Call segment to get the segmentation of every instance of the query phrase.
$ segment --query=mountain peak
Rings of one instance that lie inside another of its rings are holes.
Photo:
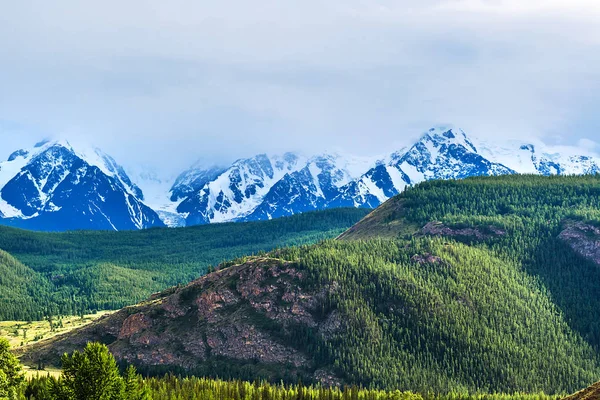
[[[96,148],[84,145],[74,147],[67,139],[41,141],[30,149],[23,149],[13,153],[6,162],[0,162],[0,216],[11,225],[42,230],[93,229],[139,229],[152,226],[162,225],[156,213],[142,203],[144,195],[139,188],[133,184],[123,169],[113,158]]]
[[[520,146],[520,150],[529,151],[527,152],[535,153],[535,146],[532,144],[524,144]]]
[[[477,149],[473,143],[462,129],[442,126],[438,127],[435,127],[423,134],[419,142],[421,143],[428,142],[437,148],[444,145],[450,146],[452,144],[463,147],[469,151],[477,153]]]
[[[438,134],[442,134],[442,135],[447,132],[457,131],[461,131],[462,132],[461,130],[456,128],[452,125],[436,125],[428,130],[427,133],[434,135]]]
[[[34,145],[34,148],[38,148],[43,146],[49,142],[50,142],[50,139],[46,139],[42,140],[38,142]]]
[[[111,156],[86,143],[74,143],[69,139],[41,141],[33,147],[14,151],[5,162],[0,162],[0,221],[58,209],[58,204],[50,201],[58,184],[67,179],[81,179],[85,174],[105,177],[131,202],[130,212],[147,208],[159,215],[170,226],[267,219],[321,209],[339,207],[375,207],[410,186],[432,179],[460,179],[473,176],[521,173],[538,174],[591,174],[600,172],[600,159],[578,148],[550,147],[532,137],[522,141],[503,141],[500,145],[470,138],[462,129],[447,125],[438,125],[426,131],[410,146],[377,158],[352,155],[337,151],[308,155],[295,152],[276,154],[263,153],[237,160],[227,166],[212,166],[199,161],[178,176],[161,177],[145,168],[128,168],[134,182]],[[13,186],[13,200],[7,202],[7,183],[19,175],[25,175],[21,179],[28,192]],[[92,205],[87,203],[96,189],[92,188],[81,200],[80,211],[86,213],[104,200],[96,197]],[[135,229],[146,225],[138,218]],[[139,187],[143,187],[147,194],[143,194]],[[84,164],[80,171],[75,167]]]

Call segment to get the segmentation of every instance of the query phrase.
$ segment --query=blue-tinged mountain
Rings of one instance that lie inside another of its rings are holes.
[[[325,154],[308,159],[302,168],[296,171],[287,173],[277,182],[272,186],[258,207],[254,208],[243,220],[261,220],[287,216],[303,212],[332,208],[332,201],[337,198],[346,185],[355,180],[359,172],[367,168],[372,160],[344,156],[337,154]]]
[[[44,142],[33,148],[16,151],[4,162],[0,162],[0,223],[41,230],[92,229],[141,229],[156,226],[187,226],[214,223],[271,219],[309,211],[343,207],[374,208],[413,185],[431,179],[459,179],[475,176],[490,176],[519,173],[547,175],[576,175],[600,173],[600,160],[586,149],[567,147],[550,147],[536,140],[487,142],[468,137],[461,129],[440,127],[431,129],[408,147],[380,157],[366,158],[333,153],[306,156],[295,153],[276,155],[263,154],[235,161],[230,166],[206,167],[202,160],[178,176],[165,176],[151,166],[129,166],[127,173],[110,157],[97,150],[82,150],[64,142]]]
[[[472,176],[492,176],[515,173],[515,171],[499,163],[493,162],[480,155],[477,149],[462,130],[439,128],[433,128],[423,135],[420,140],[407,150],[403,150],[393,153],[387,162],[380,162],[357,180],[351,182],[345,187],[341,189],[339,195],[328,204],[329,207],[342,207],[346,206],[363,207],[376,207],[391,197],[400,193],[408,186],[432,179],[460,179]]]
[[[561,148],[559,153],[539,143],[527,143],[509,142],[499,146],[471,139],[460,129],[440,127],[431,129],[411,146],[378,159],[364,159],[336,154],[326,154],[310,157],[289,153],[279,157],[260,156],[236,161],[229,169],[191,169],[181,176],[171,190],[171,200],[175,203],[176,211],[184,216],[188,225],[230,221],[243,221],[269,219],[308,211],[340,207],[357,207],[374,208],[411,185],[434,179],[461,179],[474,176],[493,176],[518,173],[551,174],[594,174],[600,171],[598,160],[590,156],[578,155],[571,149]]]
[[[362,159],[336,154],[325,154],[313,157],[304,157],[289,153],[281,157],[271,157],[264,155],[237,161],[228,169],[191,170],[182,175],[171,191],[171,200],[178,202],[177,211],[185,216],[187,224],[269,219],[314,210],[341,207],[359,207],[374,208],[411,185],[434,179],[461,179],[474,176],[493,176],[520,173],[529,173],[545,175],[592,174],[600,172],[600,163],[596,158],[578,153],[579,149],[566,148],[552,149],[539,142],[507,142],[497,145],[471,139],[460,129],[441,127],[430,129],[412,146],[377,159]],[[180,182],[195,182],[195,185]],[[196,180],[189,177],[200,177]]]
[[[114,159],[97,149],[75,148],[65,140],[52,142],[40,142],[31,149],[22,149],[11,154],[7,161],[0,162],[0,223],[13,226],[36,230],[57,231],[82,229],[105,230],[132,230],[160,226],[164,226],[157,213],[143,203],[143,193],[129,178],[121,166],[116,163]]]
[[[177,206],[177,212],[184,215],[187,225],[192,225],[239,220],[243,219],[261,204],[271,188],[287,174],[297,171],[303,163],[301,157],[292,153],[287,153],[282,156],[271,157],[263,154],[247,159],[236,160],[230,168],[220,171],[216,168],[199,171],[194,175],[200,178],[192,180],[194,184],[205,183],[199,190],[194,191]],[[192,184],[176,184],[171,190],[172,198],[178,198]],[[188,182],[183,176],[178,178],[178,182]],[[195,176],[188,171],[185,175]],[[209,180],[205,178],[215,175]]]
[[[366,160],[337,155],[322,155],[309,159],[301,169],[286,174],[274,184],[263,198],[261,203],[246,215],[240,216],[239,220],[253,220],[274,218],[314,210],[341,207],[358,207],[373,208],[402,191],[408,186],[430,179],[458,179],[470,176],[511,174],[516,172],[498,163],[491,162],[478,154],[476,148],[462,131],[449,129],[433,129],[428,132],[415,144],[407,150],[394,153],[386,160]]]
[[[175,202],[185,199],[203,189],[205,185],[214,180],[227,170],[226,168],[215,166],[205,169],[195,165],[177,177],[177,178],[170,191],[170,201]]]
[[[482,142],[479,146],[479,152],[488,159],[503,163],[518,172],[523,173],[537,174],[546,176],[555,175],[591,175],[600,173],[600,160],[594,156],[580,154],[586,150],[568,147],[551,148],[538,141],[534,141],[527,143],[513,142],[505,143],[500,146]]]

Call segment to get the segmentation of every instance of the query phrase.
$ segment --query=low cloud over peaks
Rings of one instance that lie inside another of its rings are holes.
[[[198,159],[231,159],[256,153],[288,150],[319,151],[335,147],[356,153],[381,154],[393,143],[404,143],[438,121],[450,121],[477,136],[549,137],[556,144],[567,145],[599,140],[600,122],[598,115],[600,73],[596,67],[600,62],[600,6],[591,1],[421,1],[336,1],[325,2],[230,1],[214,3],[183,1],[108,1],[100,3],[26,1],[5,6],[0,17],[0,48],[4,56],[0,71],[0,135],[5,143],[24,146],[48,135],[82,136],[120,157],[120,152],[143,162],[157,160],[166,166]]]

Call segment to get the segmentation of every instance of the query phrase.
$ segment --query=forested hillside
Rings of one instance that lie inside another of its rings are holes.
[[[243,259],[184,287],[171,289],[137,306],[128,308],[62,338],[32,346],[21,359],[31,365],[55,363],[62,354],[79,348],[88,341],[104,341],[119,361],[136,364],[142,372],[152,374],[170,372],[226,378],[265,379],[274,382],[318,382],[328,385],[353,385],[424,392],[524,392],[568,393],[588,385],[600,376],[597,352],[570,328],[548,295],[535,279],[522,271],[515,263],[500,259],[484,250],[436,239],[420,238],[408,243],[380,240],[361,242],[328,241],[319,245],[277,251],[274,258]]]
[[[141,231],[110,232],[102,231],[78,231],[62,233],[43,233],[0,227],[0,283],[0,320],[37,320],[49,315],[74,315],[95,310],[117,309],[144,299],[152,293],[180,283],[186,283],[204,274],[211,265],[216,265],[225,260],[285,246],[312,243],[338,235],[365,215],[367,211],[354,209],[340,209],[311,213],[264,222],[218,224],[207,226],[174,229],[158,228]]]
[[[600,276],[600,176],[562,177],[513,176],[424,183],[414,187],[380,207],[336,240],[275,250],[259,257],[244,258],[222,264],[218,270],[185,286],[175,287],[66,336],[33,346],[22,358],[33,365],[54,361],[61,353],[79,348],[88,340],[104,342],[121,362],[136,364],[145,374],[161,374],[167,371],[205,376],[293,382],[313,382],[328,385],[361,385],[369,387],[443,393],[487,392],[572,393],[597,381],[600,376],[600,299],[596,292]]]
[[[488,178],[472,178],[464,180],[427,182],[410,189],[389,201],[343,235],[343,239],[365,239],[383,236],[388,238],[407,239],[416,236],[439,236],[458,241],[483,249],[501,258],[514,263],[536,279],[553,300],[572,328],[578,332],[596,349],[600,349],[600,298],[597,294],[600,280],[600,222],[600,176],[544,177],[523,175]]]
[[[503,260],[484,250],[445,240],[422,238],[407,243],[376,240],[364,242],[328,242],[323,245],[281,252],[284,259],[295,259],[319,281],[329,280],[339,283],[340,290],[332,296],[334,308],[344,311],[348,321],[346,329],[328,347],[330,359],[350,382],[392,388],[408,388],[419,391],[514,391],[558,393],[585,385],[600,374],[596,355],[592,348],[570,329],[542,287],[511,261]]]
[[[37,273],[28,267],[22,264],[9,254],[0,249],[0,315],[7,319],[13,319],[17,317],[33,315],[37,315],[39,311],[39,300],[36,299],[44,298],[52,288],[49,282],[45,280]]]

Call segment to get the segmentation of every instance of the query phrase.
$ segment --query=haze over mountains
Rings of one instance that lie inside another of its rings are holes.
[[[37,230],[99,229],[126,230],[165,226],[186,226],[222,222],[264,220],[308,211],[340,207],[374,208],[411,185],[430,179],[459,179],[472,176],[490,176],[520,173],[531,173],[545,175],[564,174],[594,174],[600,172],[600,160],[584,149],[570,148],[554,149],[541,143],[528,141],[494,143],[479,141],[459,129],[439,127],[430,129],[416,143],[380,158],[347,155],[336,153],[308,156],[291,152],[280,155],[260,155],[236,161],[228,166],[214,166],[207,168],[198,163],[176,177],[163,178],[159,172],[137,166],[124,168],[108,155],[97,149],[71,145],[69,141],[41,142],[30,149],[15,150],[6,161],[0,162],[0,223]]]

